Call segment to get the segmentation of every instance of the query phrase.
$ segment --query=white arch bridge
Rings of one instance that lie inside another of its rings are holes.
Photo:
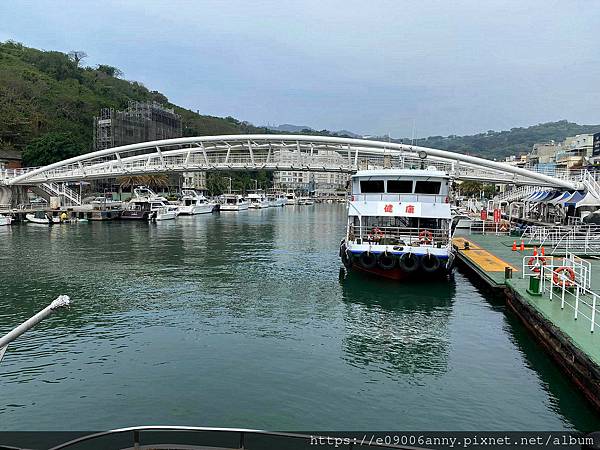
[[[42,167],[18,169],[1,169],[0,174],[0,186],[42,186],[52,193],[68,197],[72,203],[81,202],[77,194],[63,185],[67,182],[157,173],[205,171],[247,171],[254,170],[332,172],[352,173],[362,169],[380,167],[406,168],[432,164],[450,174],[454,179],[537,186],[565,189],[595,189],[596,185],[591,186],[585,175],[571,176],[553,176],[481,158],[448,151],[404,144],[358,139],[305,135],[233,135],[189,137],[139,143],[92,152]]]

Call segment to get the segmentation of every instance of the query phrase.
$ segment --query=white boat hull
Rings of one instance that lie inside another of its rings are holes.
[[[196,215],[201,214],[212,213],[216,205],[214,204],[200,204],[202,205],[180,206],[179,209],[181,215]]]
[[[0,216],[0,226],[6,226],[11,225],[12,221],[12,218],[9,216]]]
[[[156,214],[155,220],[159,221],[168,220],[172,220],[176,218],[177,214],[173,211],[167,211],[169,212],[160,213],[160,212]]]
[[[256,209],[268,208],[270,205],[271,204],[267,201],[263,201],[265,202],[260,202],[250,203],[249,208]]]
[[[236,211],[247,210],[249,209],[249,205],[250,204],[247,203],[243,204],[221,204],[220,206],[220,210],[223,211]]]
[[[49,224],[50,220],[47,217],[41,218],[36,217],[32,214],[26,214],[26,218],[29,222],[39,224]],[[52,217],[52,223],[57,224],[61,223],[60,222],[60,218],[58,217]]]

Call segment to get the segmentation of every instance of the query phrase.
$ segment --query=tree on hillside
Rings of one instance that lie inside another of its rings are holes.
[[[70,59],[75,63],[78,68],[80,64],[83,59],[87,58],[88,54],[83,51],[79,50],[73,50],[68,53],[69,60]]]
[[[96,67],[97,71],[107,75],[107,76],[119,78],[123,75],[123,72],[119,69],[113,66],[102,64],[101,64]]]
[[[24,166],[41,166],[46,165],[79,155],[83,153],[81,146],[80,140],[70,133],[50,132],[43,136],[32,141],[26,147],[22,155]]]

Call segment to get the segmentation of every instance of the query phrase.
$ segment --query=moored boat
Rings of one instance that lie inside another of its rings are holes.
[[[134,196],[127,204],[120,217],[126,220],[149,220],[153,221],[170,220],[175,219],[179,212],[178,206],[170,204],[165,198],[157,195],[149,188],[144,185],[134,189]]]
[[[179,213],[183,215],[195,215],[199,214],[212,213],[216,207],[216,203],[210,201],[203,195],[192,189],[183,189],[181,194],[183,194],[179,208]]]
[[[284,206],[288,204],[288,200],[285,194],[281,192],[271,192],[267,195],[267,199],[270,207],[275,207]]]
[[[294,191],[289,191],[285,194],[287,202],[286,204],[289,205],[293,205],[298,204],[298,199]]]
[[[40,211],[35,211],[37,212],[25,214],[26,220],[32,223],[49,225],[56,224],[60,224],[60,216],[54,215],[50,212]]]
[[[0,214],[0,226],[6,226],[11,225],[12,221],[12,217],[10,215],[6,215]]]
[[[258,192],[248,194],[246,198],[249,202],[249,208],[258,209],[267,208],[271,205],[265,194]]]
[[[249,203],[242,195],[236,194],[225,194],[221,197],[220,208],[221,211],[236,211],[247,210],[249,207]]]
[[[430,168],[426,170],[391,169],[359,171],[352,178],[352,191],[349,203],[348,220],[346,236],[340,244],[340,256],[346,268],[397,280],[419,277],[437,277],[449,273],[453,267],[454,255],[451,243],[452,217],[448,196],[450,177],[444,172]]]

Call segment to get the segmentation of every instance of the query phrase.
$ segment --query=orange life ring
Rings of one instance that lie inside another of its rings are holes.
[[[563,287],[569,287],[573,286],[576,278],[574,270],[570,267],[562,266],[554,271],[553,280],[554,285],[557,285]],[[567,278],[560,275],[562,272],[566,272]]]
[[[528,261],[528,266],[533,266],[532,272],[534,272],[539,273],[541,270],[540,266],[543,265],[547,265],[546,258],[542,257],[532,256]]]
[[[506,223],[502,223],[500,226],[499,230],[503,232],[504,232],[508,231],[508,227]]]
[[[373,238],[376,238],[374,239],[379,240],[383,238],[384,237],[384,233],[377,227],[374,227],[371,231],[373,234]]]
[[[419,239],[421,243],[430,243],[433,241],[433,237],[432,233],[428,230],[424,230],[419,233]]]

